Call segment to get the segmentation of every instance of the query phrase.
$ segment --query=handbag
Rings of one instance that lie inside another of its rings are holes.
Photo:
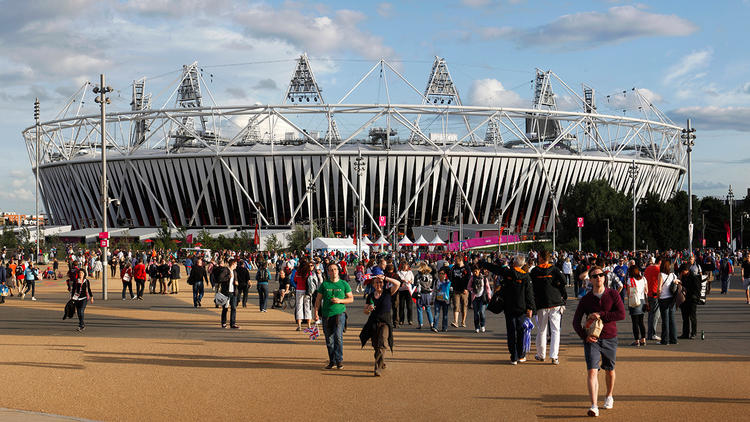
[[[221,307],[225,307],[229,301],[229,297],[218,291],[217,291],[214,299],[214,303],[218,306]]]
[[[5,285],[4,284],[0,285],[0,296],[5,297],[9,296],[10,292],[9,288]]]
[[[674,300],[677,307],[681,306],[686,300],[686,292],[684,288],[681,284],[675,284],[673,283],[670,287],[671,292],[672,290]]]
[[[126,282],[128,282],[132,279],[131,278],[130,274],[126,272],[127,273],[123,274],[122,280]]]
[[[628,292],[628,304],[630,308],[638,308],[641,304],[641,299],[637,293],[637,289],[635,285],[635,281],[632,277],[630,280]]]
[[[493,313],[498,314],[504,311],[504,301],[499,291],[496,291],[491,298],[487,306],[487,310]]]

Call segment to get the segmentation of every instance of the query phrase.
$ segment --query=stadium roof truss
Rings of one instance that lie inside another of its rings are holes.
[[[595,161],[611,168],[609,182],[627,193],[629,188],[625,168],[633,162],[640,166],[637,198],[654,189],[646,180],[659,168],[672,168],[681,175],[685,172],[686,152],[680,140],[680,129],[633,87],[631,94],[638,103],[639,116],[599,114],[592,89],[584,85],[580,96],[552,71],[536,71],[533,106],[526,108],[463,105],[444,59],[436,57],[424,92],[418,89],[387,61],[380,60],[335,103],[325,102],[306,55],[299,57],[282,104],[222,106],[215,103],[196,63],[185,66],[173,92],[161,108],[153,110],[151,96],[145,92],[145,79],[134,81],[131,110],[108,113],[106,139],[108,159],[121,160],[173,227],[178,225],[159,193],[154,191],[134,161],[159,157],[208,157],[211,161],[210,173],[223,166],[240,195],[248,201],[264,224],[279,223],[270,210],[255,206],[259,199],[251,194],[228,159],[238,155],[277,157],[290,154],[290,146],[297,146],[294,155],[319,155],[326,159],[317,169],[307,169],[303,186],[311,180],[318,185],[322,174],[336,167],[353,198],[360,201],[356,178],[349,169],[356,157],[384,157],[420,155],[433,157],[432,166],[426,165],[411,186],[415,188],[409,203],[388,204],[389,214],[394,208],[399,222],[417,205],[420,191],[439,188],[432,175],[439,168],[453,180],[457,195],[462,196],[469,222],[479,223],[477,208],[491,208],[478,199],[476,191],[468,192],[464,178],[473,177],[456,163],[459,156],[532,158],[536,163],[515,174],[513,184],[502,193],[500,217],[519,205],[514,199],[524,185],[540,179],[548,188],[543,190],[542,201],[552,200],[555,215],[559,198],[569,186],[550,167],[550,161],[562,159]],[[75,162],[99,160],[101,148],[99,114],[81,115],[81,106],[89,84],[85,83],[54,120],[41,123],[41,167],[69,166]],[[386,104],[345,102],[370,78],[376,78],[385,88]],[[398,81],[418,100],[411,103],[391,103],[391,86]],[[552,85],[561,86],[568,102],[580,106],[580,111],[561,111]],[[35,126],[23,130],[30,161],[35,166]],[[373,223],[385,210],[371,207],[364,204],[365,217]],[[213,178],[205,177],[195,204],[201,203]],[[198,208],[180,217],[188,226],[195,224]],[[295,223],[304,204],[299,201],[286,224]],[[665,189],[655,189],[664,198],[677,189],[678,180]],[[202,90],[207,91],[212,105],[204,104]],[[529,228],[540,228],[540,222],[531,222]],[[44,194],[47,209],[54,206]],[[304,192],[304,199],[310,200],[311,190]],[[483,170],[491,178],[495,173],[490,169]],[[90,218],[101,219],[93,209]],[[399,131],[409,135],[403,139],[397,136]],[[110,186],[110,192],[118,192],[118,186]]]

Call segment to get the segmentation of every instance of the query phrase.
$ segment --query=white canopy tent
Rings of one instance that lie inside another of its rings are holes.
[[[429,242],[425,239],[423,235],[420,235],[416,241],[415,240],[414,245],[420,247],[425,246],[429,246]]]
[[[409,247],[413,245],[414,243],[407,237],[409,236],[403,236],[405,237],[398,242],[398,247]]]
[[[430,251],[434,250],[435,247],[440,246],[445,246],[445,242],[441,239],[437,233],[436,233],[434,238],[429,242],[429,249]]]
[[[357,245],[353,242],[352,238],[328,238],[318,237],[313,240],[314,249],[318,251],[330,251],[353,252],[357,251]],[[362,246],[363,252],[369,252],[369,246],[364,244]],[[309,250],[310,244],[308,243],[305,248]]]

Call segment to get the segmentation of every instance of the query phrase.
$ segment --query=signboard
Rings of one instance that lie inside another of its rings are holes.
[[[100,239],[100,247],[104,248],[108,247],[108,239],[104,238],[106,239]]]
[[[577,220],[577,227],[580,228],[584,227],[584,218],[582,217],[578,217]]]
[[[109,239],[109,233],[107,232],[100,232],[99,235],[99,239]]]
[[[186,238],[186,242],[189,244],[192,244],[193,242],[193,234],[188,234]]]
[[[381,227],[385,227],[386,225],[386,216],[380,216],[379,219],[379,226]]]

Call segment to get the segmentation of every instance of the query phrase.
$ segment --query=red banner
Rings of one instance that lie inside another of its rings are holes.
[[[186,238],[186,240],[188,244],[192,244],[193,242],[193,234],[188,234]]]
[[[730,225],[728,222],[724,222],[724,225],[726,233],[727,244],[729,244],[731,241]]]
[[[256,246],[260,244],[259,229],[258,223],[256,222],[254,237],[254,238],[253,242]]]

